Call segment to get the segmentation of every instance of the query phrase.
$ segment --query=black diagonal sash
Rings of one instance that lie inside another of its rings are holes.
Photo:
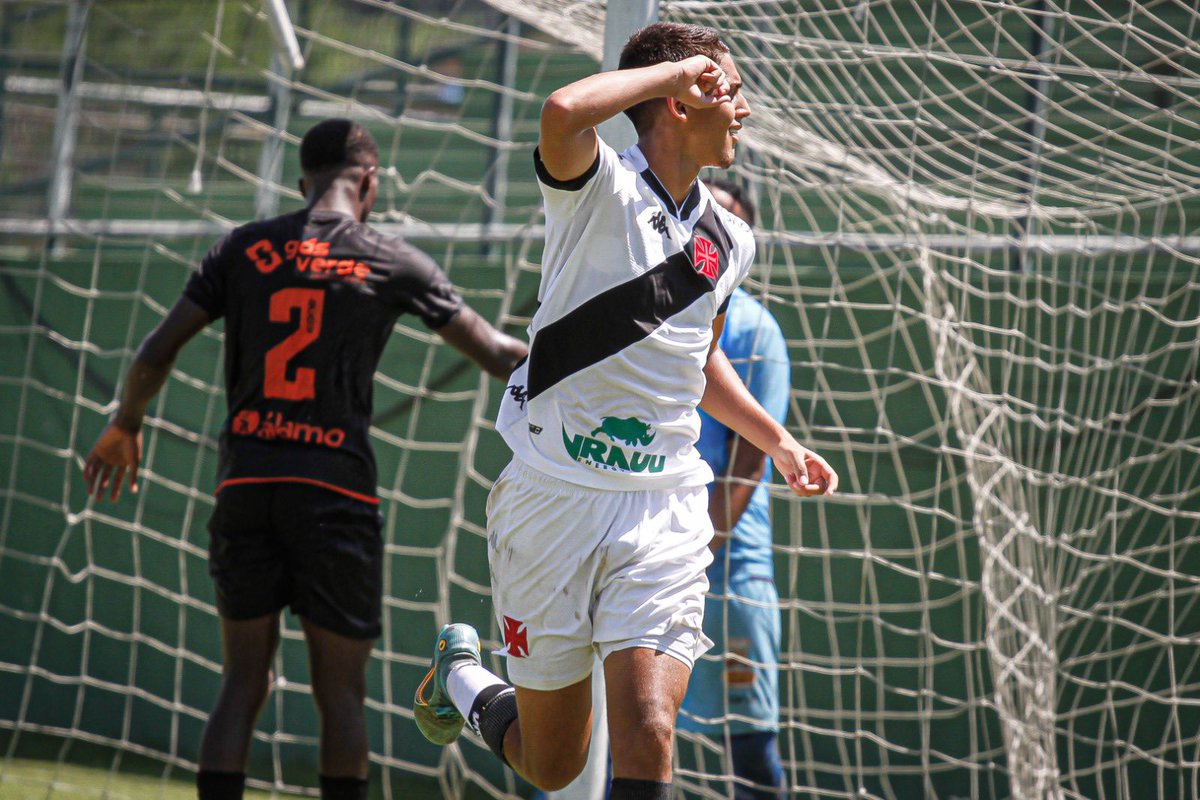
[[[529,359],[528,396],[531,400],[564,379],[603,360],[648,337],[668,319],[682,311],[715,288],[720,278],[730,266],[732,239],[710,206],[694,227],[693,236],[680,251],[637,277],[601,292],[557,320],[538,330],[532,344]],[[693,259],[696,235],[706,236],[716,247],[720,260],[717,278],[706,277],[696,270]]]

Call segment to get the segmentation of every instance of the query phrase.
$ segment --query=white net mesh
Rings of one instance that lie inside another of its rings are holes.
[[[754,111],[737,168],[760,204],[760,267],[749,286],[782,323],[793,362],[793,429],[834,461],[845,480],[839,500],[795,503],[776,491],[777,580],[784,617],[781,751],[797,797],[1176,798],[1200,792],[1200,276],[1198,8],[1196,3],[789,2],[665,2],[660,16],[716,26],[733,49]],[[294,206],[296,137],[319,116],[349,113],[369,123],[389,168],[378,219],[419,238],[483,314],[500,324],[523,325],[532,311],[540,246],[531,160],[539,101],[553,88],[596,68],[604,11],[596,2],[294,2],[291,8],[307,66],[289,79],[272,72],[269,27],[257,4],[212,0],[149,16],[137,1],[98,4],[0,3],[2,344],[0,449],[7,461],[0,539],[0,726],[6,734],[2,781],[50,795],[96,784],[70,770],[96,762],[117,794],[136,773],[186,778],[219,672],[216,627],[205,563],[215,432],[222,414],[218,330],[189,345],[148,422],[144,493],[115,507],[86,505],[77,466],[110,407],[118,374],[218,231],[270,205]],[[390,545],[385,630],[369,675],[373,770],[385,797],[505,795],[524,792],[475,739],[440,752],[417,737],[409,706],[437,623],[470,621],[494,641],[483,536],[483,495],[507,455],[490,425],[498,389],[411,321],[402,320],[377,380],[375,437]],[[279,681],[256,737],[250,774],[256,786],[278,790],[315,784],[315,730],[302,643],[289,623],[278,664]],[[678,783],[688,795],[727,797],[732,783],[720,741],[681,740]],[[55,205],[55,165],[64,125],[74,129],[69,205]],[[85,34],[81,72],[62,54],[76,28]],[[28,770],[25,758],[49,758],[50,779]],[[282,173],[271,167],[272,140],[282,142]]]
[[[0,796],[77,796],[95,788],[128,797],[137,778],[148,774],[147,797],[191,778],[202,727],[215,696],[220,668],[218,629],[206,561],[216,433],[224,414],[220,324],[187,346],[147,420],[142,492],[114,506],[85,502],[79,464],[113,405],[116,385],[138,342],[174,302],[190,271],[222,230],[259,214],[298,206],[298,137],[322,116],[353,115],[374,131],[385,170],[376,220],[390,230],[404,232],[435,256],[474,308],[500,326],[527,321],[536,284],[527,250],[541,247],[531,157],[536,120],[549,75],[583,75],[592,65],[542,34],[510,24],[496,10],[475,2],[300,2],[291,7],[307,65],[293,76],[273,64],[269,24],[259,5],[217,0],[148,15],[143,2],[93,4],[4,3],[0,63],[4,120],[0,156],[3,303],[0,448],[6,465],[0,539],[0,742]],[[490,425],[499,389],[411,318],[403,318],[389,346],[375,386],[374,444],[379,461],[388,558],[384,631],[370,669],[369,712],[373,776],[385,797],[515,796],[518,785],[477,739],[447,750],[426,744],[411,720],[411,700],[438,626],[455,618],[473,622],[496,647],[488,595],[481,500],[506,456]],[[276,668],[278,679],[252,746],[250,785],[276,793],[316,786],[316,725],[299,627],[288,619]],[[62,127],[74,129],[64,204],[50,201]]]
[[[739,172],[759,189],[767,239],[762,292],[792,335],[797,418],[804,433],[842,464],[853,509],[792,505],[793,540],[780,554],[788,631],[786,740],[794,785],[828,796],[1175,797],[1196,791],[1197,594],[1198,286],[1196,223],[1198,91],[1195,4],[667,2],[661,17],[710,25],[723,33],[737,59],[754,111]],[[579,4],[563,3],[557,20],[545,3],[537,10],[549,30],[581,16]]]

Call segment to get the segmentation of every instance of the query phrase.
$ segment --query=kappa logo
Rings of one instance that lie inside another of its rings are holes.
[[[514,385],[510,384],[505,388],[511,398],[519,404],[521,409],[524,410],[527,400],[528,393],[524,385]]]
[[[512,618],[505,615],[503,619],[503,639],[505,643],[503,654],[517,658],[523,658],[529,656],[528,629],[524,622]]]
[[[649,219],[649,224],[652,229],[658,233],[666,236],[670,239],[670,235],[667,222],[665,216],[661,210],[654,212]]]

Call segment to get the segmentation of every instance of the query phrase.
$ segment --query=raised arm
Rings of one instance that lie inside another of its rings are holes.
[[[548,97],[542,108],[539,147],[540,158],[550,175],[559,180],[569,181],[585,173],[595,160],[598,142],[595,126],[642,102],[656,98],[673,98],[691,107],[703,107],[731,101],[729,81],[718,64],[705,56],[698,55],[679,62],[666,62],[647,67],[598,73],[558,89]]]
[[[831,494],[837,489],[838,475],[823,458],[798,443],[785,428],[765,411],[742,382],[724,354],[716,344],[723,318],[714,325],[714,343],[704,370],[707,383],[701,406],[710,415],[743,437],[752,445],[773,458],[776,467],[794,493],[800,496]]]
[[[142,450],[141,427],[146,407],[161,388],[169,374],[180,349],[210,322],[209,315],[187,297],[181,297],[163,320],[142,342],[125,376],[118,409],[100,435],[85,462],[84,477],[89,493],[101,500],[111,485],[111,501],[119,499],[122,483],[128,471],[131,492],[138,492],[137,474]]]
[[[519,361],[527,355],[528,349],[525,343],[498,330],[468,306],[464,306],[451,320],[436,331],[441,337],[491,375],[503,381],[508,379]]]

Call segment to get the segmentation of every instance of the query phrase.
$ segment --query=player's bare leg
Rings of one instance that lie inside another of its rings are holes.
[[[279,616],[277,612],[259,618],[237,621],[222,619],[223,660],[221,685],[216,702],[205,726],[200,748],[198,784],[202,798],[240,797],[251,737],[269,690],[270,666],[279,641]]]
[[[646,648],[632,648],[615,652],[604,661],[613,766],[612,800],[652,800],[669,796],[672,767],[674,722],[687,687],[690,669],[672,656]],[[503,754],[510,765],[531,783],[547,791],[563,788],[581,772],[586,763],[591,731],[591,676],[578,683],[556,691],[538,691],[516,687],[518,718],[506,732]]]
[[[374,640],[350,638],[321,627],[301,616],[307,642],[313,694],[321,720],[320,739],[320,766],[323,796],[333,796],[332,783],[344,782],[348,791],[351,784],[361,783],[364,794],[369,762],[369,748],[364,709],[366,686],[366,668]]]
[[[613,772],[613,799],[620,797],[668,797],[672,775],[673,738],[676,718],[688,684],[690,668],[674,657],[651,649],[638,647],[613,652],[604,662]]]
[[[554,691],[542,691],[516,687],[518,718],[507,730],[504,740],[504,755],[510,766],[532,784],[546,791],[554,791],[564,787],[580,774],[586,764],[591,734],[591,675],[577,683]]]

